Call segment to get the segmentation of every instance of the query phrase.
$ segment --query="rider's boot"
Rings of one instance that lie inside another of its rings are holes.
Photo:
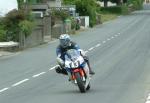
[[[66,75],[68,75],[67,71],[63,68],[59,66],[58,65],[55,69],[56,72],[59,73]]]
[[[87,56],[83,56],[84,60],[86,61],[89,68],[89,74],[94,75],[95,73],[91,68],[89,61],[89,58]]]
[[[89,74],[94,75],[95,73],[91,68],[89,61],[87,61],[87,62],[89,69]]]

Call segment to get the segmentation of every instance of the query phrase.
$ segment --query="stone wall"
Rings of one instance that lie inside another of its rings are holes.
[[[50,41],[51,37],[51,19],[48,15],[47,17],[37,18],[35,19],[35,23],[36,25],[33,30],[31,34],[32,35],[27,36],[29,37],[24,37],[26,36],[22,33],[20,33],[20,48],[23,48],[21,49],[31,47],[42,44],[43,42],[44,44],[44,37],[46,36],[50,37],[48,38],[49,40],[47,41]]]

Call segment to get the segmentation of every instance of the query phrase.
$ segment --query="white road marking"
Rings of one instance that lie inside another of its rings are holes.
[[[109,41],[111,39],[108,38],[107,40]]]
[[[1,93],[9,89],[10,88],[4,88],[0,90],[0,94]]]
[[[149,94],[145,103],[150,103],[150,94]]]
[[[119,36],[121,33],[118,33]]]
[[[119,35],[114,35],[117,37]]]
[[[12,87],[14,87],[23,83],[29,80],[30,79],[25,79],[23,80],[18,82],[12,85]]]
[[[58,66],[60,65],[55,65],[57,66],[54,66],[48,70],[50,71],[54,69]]]
[[[112,36],[111,38],[113,39],[115,37]]]
[[[101,42],[104,43],[106,43],[106,41]]]
[[[150,101],[150,93],[147,99],[148,100]]]
[[[33,78],[37,77],[46,73],[47,72],[42,72],[38,74],[32,76]]]
[[[90,51],[94,49],[94,47],[89,48],[91,49],[87,49]]]
[[[101,44],[98,44],[94,47],[98,47],[102,45]]]
[[[85,51],[85,53],[88,53],[88,51]]]

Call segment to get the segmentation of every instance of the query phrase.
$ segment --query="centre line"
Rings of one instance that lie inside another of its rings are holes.
[[[10,88],[3,88],[5,89],[1,89],[0,92],[1,93],[9,89]]]
[[[32,76],[33,78],[37,77],[46,73],[47,72],[42,72],[38,74]]]
[[[103,43],[106,43],[106,41],[103,41]]]
[[[25,79],[23,80],[18,82],[12,85],[12,87],[14,87],[23,83],[29,80],[30,79]]]
[[[90,51],[94,49],[94,47],[92,47],[88,50]]]
[[[101,44],[98,44],[94,47],[98,47],[102,45]]]

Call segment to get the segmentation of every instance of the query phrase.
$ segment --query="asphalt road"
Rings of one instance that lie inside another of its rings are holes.
[[[126,16],[122,16],[117,19],[95,27],[79,34],[72,36],[73,40],[77,42],[83,49],[87,51],[89,56],[92,67],[96,73],[93,77],[91,83],[91,90],[84,94],[80,93],[77,87],[68,82],[68,78],[65,76],[56,74],[52,67],[56,65],[55,54],[55,49],[58,44],[58,40],[51,42],[51,43],[28,49],[12,56],[4,57],[0,57],[0,103],[71,103],[124,103],[145,103],[149,103],[147,99],[150,98],[149,94],[150,90],[150,30],[150,5],[146,5],[143,10],[134,12],[130,15]]]

